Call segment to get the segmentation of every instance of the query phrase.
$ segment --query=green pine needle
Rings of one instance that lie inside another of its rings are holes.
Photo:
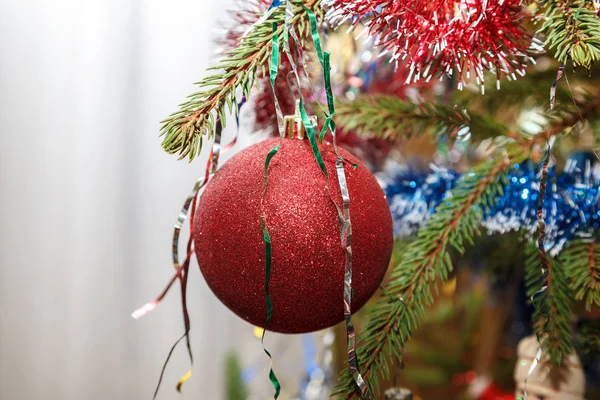
[[[600,320],[596,319],[580,320],[576,335],[576,347],[579,354],[582,355],[582,362],[586,365],[584,359],[591,357],[593,361],[596,357],[596,355],[600,353]],[[591,360],[590,365],[594,362]]]
[[[571,339],[572,333],[571,325],[572,305],[572,296],[567,280],[566,268],[555,259],[550,259],[550,265],[546,290],[541,291],[543,283],[540,255],[536,243],[532,242],[526,249],[526,282],[528,289],[528,296],[533,299],[533,304],[535,308],[535,332],[541,340],[544,354],[556,365],[560,365],[562,361],[571,353],[573,348]]]
[[[587,310],[590,311],[593,305],[600,308],[600,246],[597,245],[594,239],[582,240],[571,241],[564,251],[560,255],[561,264],[564,266],[569,285],[575,296],[575,300],[584,301]]]
[[[346,130],[352,130],[365,137],[395,140],[425,135],[437,138],[444,133],[456,138],[470,134],[475,141],[503,136],[515,139],[529,139],[530,135],[525,134],[515,127],[511,130],[492,116],[484,112],[477,112],[462,106],[451,106],[433,103],[417,103],[386,94],[360,95],[353,101],[341,101],[336,104],[336,124]],[[567,132],[583,118],[589,118],[597,115],[600,108],[600,96],[593,97],[589,93],[579,92],[576,98],[572,98],[569,91],[561,87],[559,101],[555,111],[539,112],[546,120],[542,127],[550,136]],[[496,95],[489,95],[484,98],[469,99],[477,109],[489,111],[505,107],[512,103],[522,107],[532,96],[534,101],[540,102],[547,101],[549,80],[547,80],[544,87],[537,92],[524,93],[528,86],[517,87],[509,84],[506,99],[503,91]],[[466,104],[468,97],[460,95],[459,100]],[[545,135],[539,135],[538,140],[545,140]]]
[[[549,109],[549,93],[551,84],[557,77],[558,64],[553,67],[538,70],[531,68],[524,77],[515,80],[502,82],[501,90],[496,90],[496,80],[486,80],[485,95],[480,95],[478,87],[473,86],[461,91],[455,91],[452,98],[460,103],[468,103],[469,107],[477,106],[478,110],[487,114],[500,113],[505,113],[507,109]],[[580,106],[587,100],[579,85],[572,94],[569,86],[561,82],[556,88],[556,107],[573,107],[573,96]],[[580,81],[589,84],[589,77],[584,78],[566,71],[568,78],[573,86]]]
[[[387,139],[397,139],[401,137],[410,137],[427,134],[437,137],[445,133],[456,136],[459,132],[463,135],[469,132],[475,137],[484,138],[499,136],[507,133],[508,129],[500,123],[484,114],[474,114],[459,106],[454,107],[441,104],[427,103],[416,103],[389,95],[359,95],[356,99],[350,102],[339,102],[336,106],[336,121],[337,125],[347,130],[353,130],[363,136]]]
[[[548,0],[542,3],[543,17],[543,23],[538,33],[546,34],[546,45],[548,49],[556,51],[554,56],[561,64],[571,60],[575,66],[582,66],[589,69],[593,62],[600,60],[600,21],[591,0]]]

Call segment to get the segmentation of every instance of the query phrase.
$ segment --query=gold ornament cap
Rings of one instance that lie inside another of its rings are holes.
[[[295,115],[289,115],[284,117],[284,128],[285,136],[292,139],[295,138],[302,140],[306,137],[306,130],[303,122],[301,117],[300,108],[300,102],[298,99],[295,106]],[[316,116],[309,116],[309,121],[313,127],[317,127],[318,125]]]

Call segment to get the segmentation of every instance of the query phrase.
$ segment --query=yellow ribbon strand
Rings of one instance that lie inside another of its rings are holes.
[[[188,380],[189,380],[192,374],[192,369],[190,369],[179,381],[176,388],[177,390],[177,392],[181,393],[181,389],[184,383]]]

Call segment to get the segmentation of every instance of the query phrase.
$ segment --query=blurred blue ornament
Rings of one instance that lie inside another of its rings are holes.
[[[417,231],[428,219],[438,204],[448,196],[461,176],[456,172],[431,166],[431,172],[425,174],[415,169],[394,164],[386,169],[386,173],[389,179],[383,179],[383,185],[394,219],[394,232],[397,237],[409,236]]]
[[[575,152],[569,158],[562,173],[557,173],[554,167],[550,167],[544,203],[544,217],[547,228],[546,249],[552,255],[558,254],[569,240],[579,237],[589,237],[597,231],[600,223],[600,167],[594,152]],[[461,173],[433,166],[425,173],[406,167],[395,164],[387,168],[381,180],[389,202],[394,221],[394,230],[397,237],[413,236],[420,227],[424,225],[439,204],[449,196],[461,178]],[[539,191],[540,168],[530,161],[513,166],[505,177],[503,194],[497,198],[494,206],[484,212],[483,225],[490,234],[521,230],[532,237],[537,229],[537,210]]]

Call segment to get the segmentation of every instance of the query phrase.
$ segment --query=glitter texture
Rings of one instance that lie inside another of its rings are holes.
[[[273,244],[273,266],[270,287],[273,304],[273,317],[267,328],[272,331],[287,333],[301,333],[321,330],[343,321],[344,255],[340,242],[337,212],[329,195],[341,206],[341,198],[335,170],[336,156],[330,143],[324,143],[321,148],[330,179],[328,184],[315,161],[308,140],[284,139],[277,155],[273,158],[269,171],[269,181],[264,203],[267,223]],[[254,325],[263,326],[266,316],[264,285],[264,246],[259,216],[265,157],[280,139],[271,139],[253,146],[237,154],[217,172],[199,201],[194,226],[195,249],[201,270],[209,286],[218,298],[237,315]],[[372,174],[354,156],[343,150],[339,151],[346,160],[345,166],[351,199],[351,215],[353,227],[353,312],[362,307],[378,288],[390,260],[393,243],[392,219],[385,195]]]

